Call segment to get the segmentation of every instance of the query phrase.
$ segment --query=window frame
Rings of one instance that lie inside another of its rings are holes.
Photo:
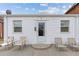
[[[13,32],[16,33],[22,33],[22,27],[23,29],[22,24],[22,20],[13,20]],[[15,22],[17,22],[20,21],[21,22],[21,26],[17,26],[16,27]],[[19,31],[15,31],[15,28],[21,28],[21,30]]]
[[[68,33],[69,31],[70,24],[70,20],[61,20],[60,23],[60,32],[64,33]],[[64,24],[63,25],[62,27],[62,22],[65,23],[63,22],[68,22]],[[62,32],[62,28],[66,28],[66,30],[63,30]]]

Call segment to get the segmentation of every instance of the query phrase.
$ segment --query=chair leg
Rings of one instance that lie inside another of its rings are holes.
[[[21,45],[19,45],[19,49],[21,49]]]

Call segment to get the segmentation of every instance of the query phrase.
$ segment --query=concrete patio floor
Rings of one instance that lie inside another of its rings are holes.
[[[23,49],[18,49],[17,47],[14,47],[14,48],[8,50],[2,50],[0,49],[0,56],[79,56],[79,51],[72,51],[72,50],[68,49],[66,51],[60,51],[55,48],[54,46],[50,47],[49,49],[45,49],[45,50],[37,50],[31,47],[31,46],[27,46],[26,48]],[[1,47],[0,48],[1,48]]]

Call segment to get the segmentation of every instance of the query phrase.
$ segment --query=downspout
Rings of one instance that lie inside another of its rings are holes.
[[[6,16],[4,16],[4,42],[5,44],[8,38],[8,21]]]
[[[78,39],[77,41],[78,37],[78,16],[76,16],[75,19],[75,38],[77,43],[78,43]]]

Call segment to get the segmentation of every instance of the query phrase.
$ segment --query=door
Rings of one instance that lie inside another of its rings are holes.
[[[46,22],[42,21],[37,21],[36,24],[36,29],[35,27],[36,33],[36,39],[38,43],[42,43],[46,42]]]

